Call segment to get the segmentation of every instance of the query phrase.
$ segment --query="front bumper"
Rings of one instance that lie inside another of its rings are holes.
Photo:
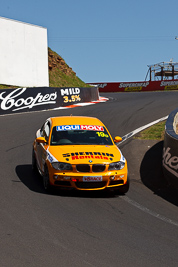
[[[53,186],[67,188],[73,188],[77,190],[102,190],[106,188],[116,188],[123,185],[127,183],[127,163],[124,168],[122,170],[93,173],[87,172],[89,173],[73,172],[60,172],[52,168],[49,172],[49,174],[50,184]]]

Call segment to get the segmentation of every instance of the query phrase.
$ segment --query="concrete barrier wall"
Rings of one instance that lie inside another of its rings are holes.
[[[178,135],[176,130],[178,121],[178,107],[176,110],[172,111],[167,120],[166,124],[164,142],[163,155],[163,159],[162,163],[163,165],[163,172],[166,179],[168,183],[174,186],[178,187]]]
[[[56,109],[62,107],[69,106],[73,104],[88,102],[95,101],[99,100],[99,93],[97,87],[83,88],[68,88],[60,87],[62,88],[50,87],[36,87],[34,88],[26,88],[8,89],[0,90],[0,115],[11,114],[25,112],[44,110],[52,109]]]
[[[178,111],[175,116],[173,124],[173,128],[176,134],[178,134]]]
[[[100,92],[130,92],[149,91],[163,91],[174,90],[178,90],[178,80],[165,80],[161,81],[149,81],[129,82],[120,82],[100,83],[92,83],[92,84],[97,86],[98,87]]]
[[[48,63],[48,56],[47,33],[47,29],[42,27],[29,24],[13,20],[0,17],[0,84],[13,85],[15,86],[30,87],[49,86]]]

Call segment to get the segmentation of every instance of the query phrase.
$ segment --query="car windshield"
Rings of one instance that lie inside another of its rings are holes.
[[[64,125],[65,126],[57,126],[53,127],[50,145],[54,146],[61,145],[113,145],[113,143],[106,129],[102,126],[90,126],[82,127],[85,129],[79,129],[82,128],[80,125],[72,125],[68,126]]]

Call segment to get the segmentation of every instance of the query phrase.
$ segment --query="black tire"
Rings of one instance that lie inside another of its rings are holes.
[[[127,179],[127,183],[121,186],[117,189],[118,194],[122,194],[122,195],[128,192],[129,190],[130,184],[130,180],[128,175]]]
[[[50,192],[51,190],[51,186],[49,180],[49,174],[47,166],[45,166],[45,171],[43,177],[43,186],[46,192]]]
[[[35,155],[34,148],[32,151],[32,170],[35,172],[37,172],[37,164]]]

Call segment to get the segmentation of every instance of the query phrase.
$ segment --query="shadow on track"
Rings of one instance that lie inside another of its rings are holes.
[[[163,174],[162,165],[162,157],[163,145],[163,141],[160,141],[150,148],[145,154],[140,167],[140,176],[143,183],[146,186],[156,194],[164,199],[177,206],[178,206],[178,203],[177,190],[168,186]]]
[[[33,165],[30,164],[26,165],[18,165],[16,168],[16,173],[22,183],[30,190],[37,193],[49,195],[49,194],[58,196],[67,197],[71,197],[90,198],[114,198],[119,196],[112,191],[107,190],[95,191],[80,191],[74,190],[53,188],[50,193],[46,193],[46,192],[43,188],[42,178],[36,171],[36,173],[32,171],[32,166]]]
[[[32,167],[29,163],[29,165],[18,165],[15,170],[17,175],[22,183],[28,188],[32,191],[39,193],[45,193],[42,186],[42,181],[39,176],[38,173],[34,173],[32,170]]]

